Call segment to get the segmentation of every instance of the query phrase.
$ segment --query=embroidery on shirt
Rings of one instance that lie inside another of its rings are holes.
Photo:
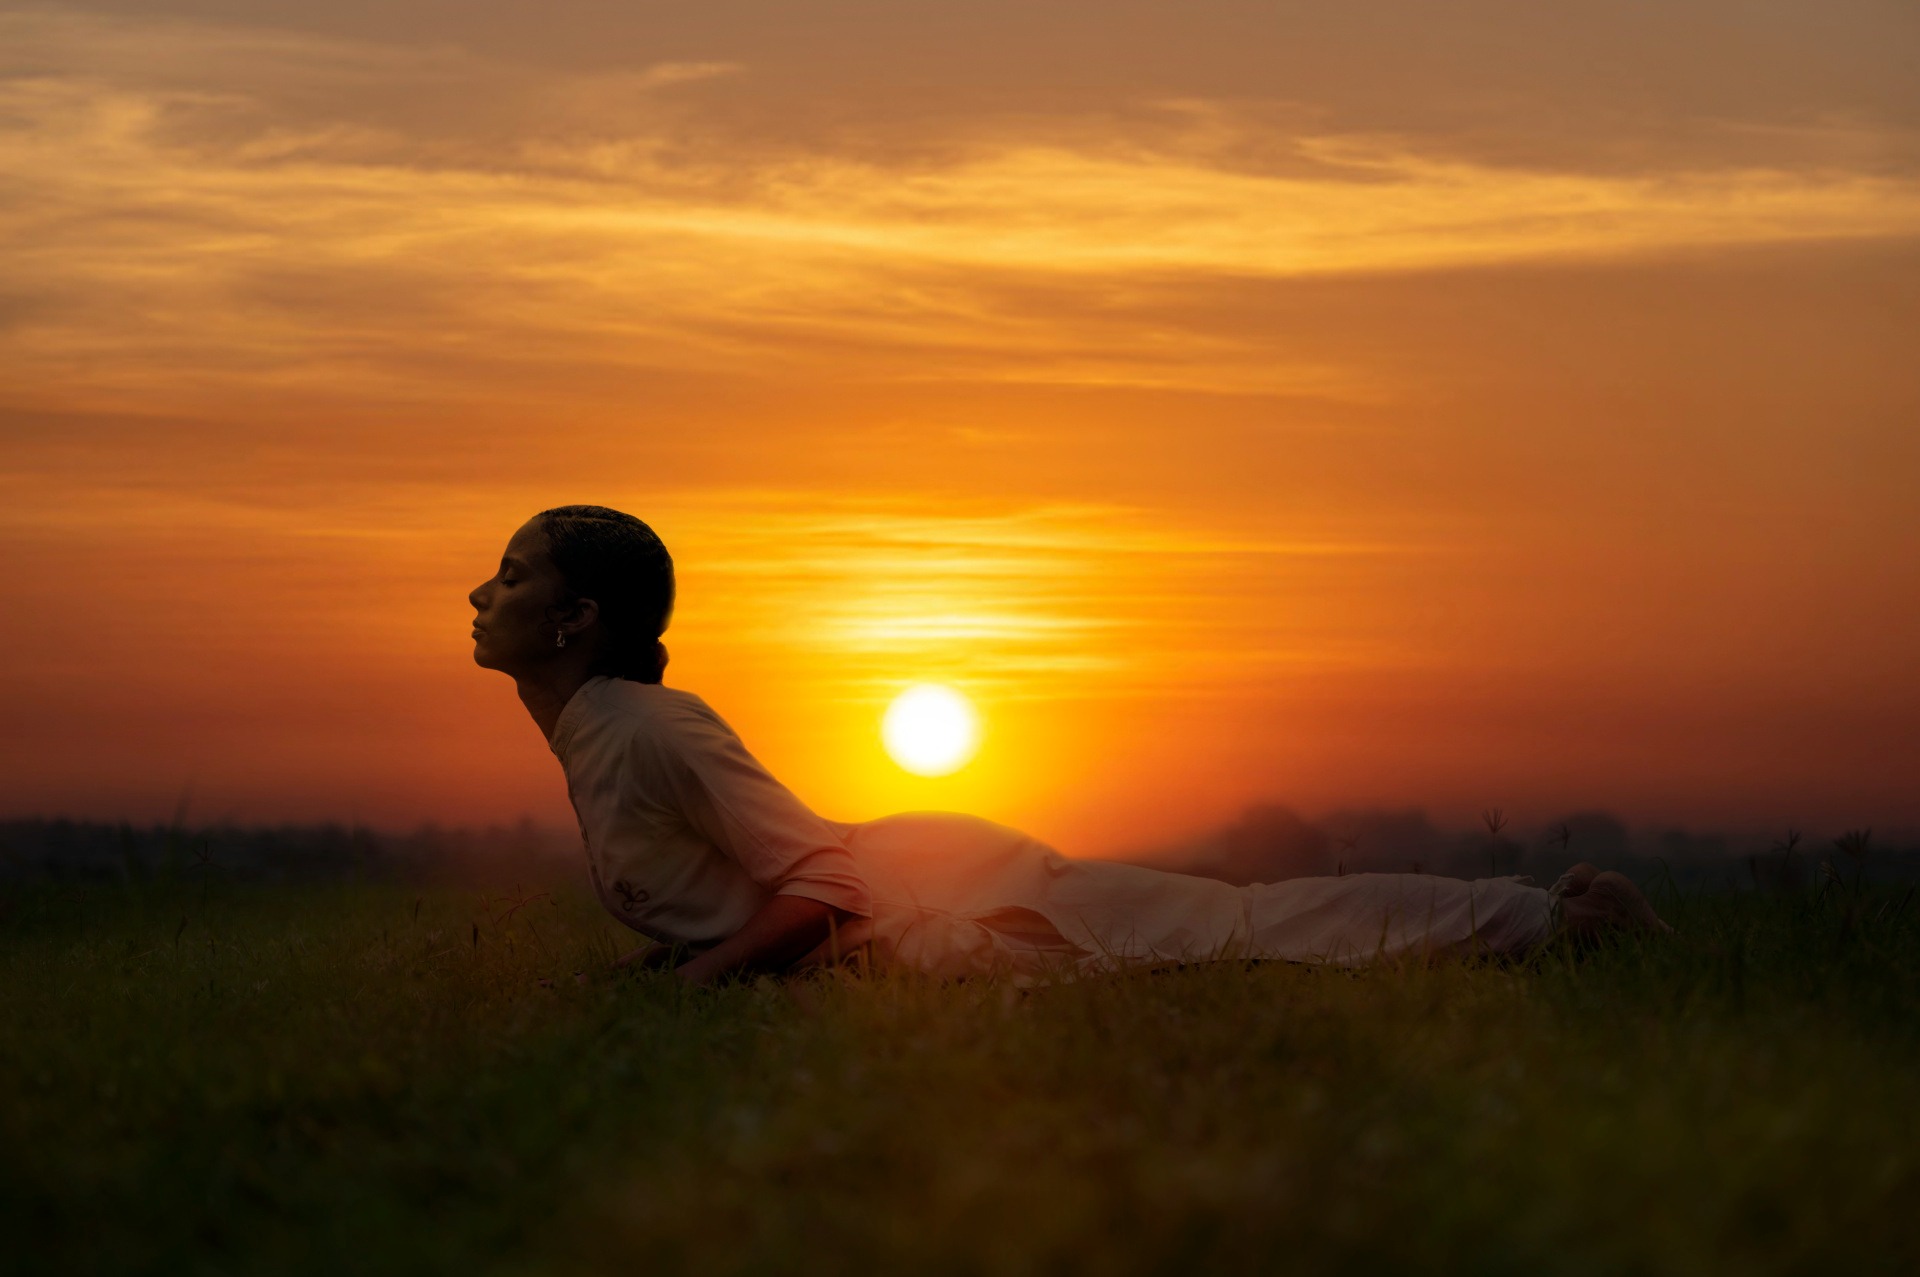
[[[645,903],[649,898],[649,893],[644,890],[637,890],[624,880],[618,880],[614,885],[616,894],[621,897],[621,911],[630,913],[639,905]]]

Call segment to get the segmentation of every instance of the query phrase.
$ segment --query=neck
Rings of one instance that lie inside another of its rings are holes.
[[[521,701],[547,740],[551,742],[560,714],[576,692],[592,675],[584,662],[568,662],[560,668],[547,668],[536,673],[516,678],[516,688]]]

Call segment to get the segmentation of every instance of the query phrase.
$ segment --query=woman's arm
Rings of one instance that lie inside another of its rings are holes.
[[[802,896],[775,894],[733,936],[674,969],[679,977],[693,984],[706,984],[731,972],[783,970],[828,940],[834,928],[844,924],[851,915],[826,903]]]

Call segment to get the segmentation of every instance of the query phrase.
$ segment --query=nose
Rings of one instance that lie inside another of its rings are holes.
[[[476,612],[483,612],[485,608],[485,597],[483,593],[486,587],[484,583],[468,593],[467,600]]]

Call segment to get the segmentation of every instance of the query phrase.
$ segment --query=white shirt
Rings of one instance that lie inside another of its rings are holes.
[[[550,746],[561,761],[583,838],[594,890],[613,916],[656,941],[705,947],[733,935],[774,894],[813,898],[862,918],[872,911],[867,887],[838,833],[768,773],[721,718],[697,695],[659,685],[595,676],[574,693],[556,723]]]

